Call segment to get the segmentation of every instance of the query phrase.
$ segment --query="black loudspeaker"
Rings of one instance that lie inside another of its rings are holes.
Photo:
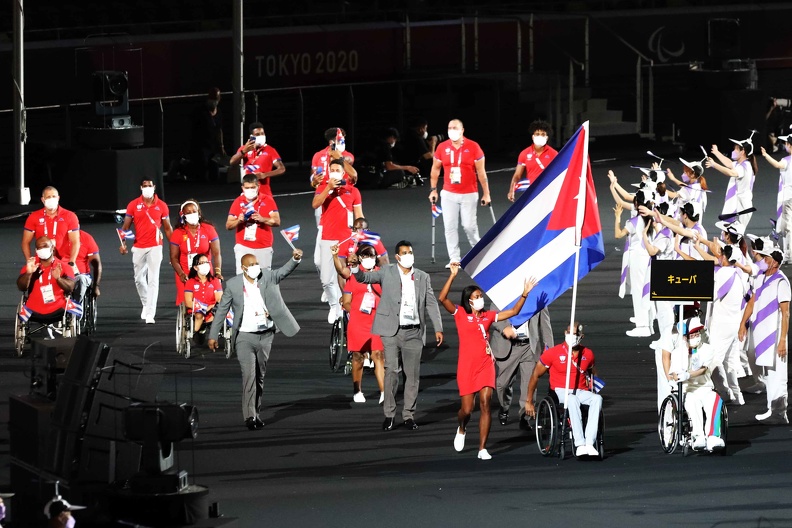
[[[77,481],[81,483],[102,483],[107,484],[114,481],[121,481],[131,479],[139,470],[141,451],[141,446],[131,442],[115,442],[100,438],[86,436],[82,443],[78,469],[75,476]]]
[[[11,457],[35,467],[40,467],[48,458],[47,439],[51,417],[55,404],[49,399],[36,394],[9,397],[9,451]]]
[[[109,150],[94,150],[80,149],[75,152],[67,172],[67,181],[80,182],[81,188],[102,190],[101,209],[125,209],[129,201],[140,195],[140,183],[144,178],[153,181],[157,189],[158,196],[164,200],[162,150],[157,148],[137,148],[133,149]],[[97,209],[97,203],[92,193],[77,193],[69,197],[68,208],[73,209]]]
[[[94,104],[96,116],[108,116],[125,115],[129,113],[128,89],[129,85],[127,72],[119,71],[104,70],[94,72],[92,77],[93,81],[92,86],[93,90],[92,97]]]
[[[31,392],[38,394],[54,401],[57,395],[57,388],[69,362],[72,351],[78,338],[60,338],[48,340],[36,338],[31,340],[31,356],[33,363],[33,370],[31,376]]]
[[[741,32],[739,19],[723,19],[720,18],[708,20],[708,53],[711,60],[720,61],[741,58],[741,45],[740,38]]]

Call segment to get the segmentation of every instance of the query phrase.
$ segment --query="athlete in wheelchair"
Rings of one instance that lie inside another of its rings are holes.
[[[593,391],[594,355],[592,351],[580,344],[584,335],[582,325],[575,323],[575,334],[570,334],[567,327],[564,343],[548,349],[541,355],[528,384],[525,407],[526,415],[536,418],[536,436],[539,449],[543,456],[559,455],[562,459],[565,455],[565,442],[570,428],[576,456],[604,458],[602,397]],[[539,378],[549,371],[550,393],[535,407],[533,400]],[[568,391],[566,381],[569,363],[569,382]],[[561,407],[567,401],[566,408]],[[584,430],[584,413],[586,417]]]
[[[714,365],[714,352],[708,344],[702,342],[703,325],[698,317],[692,317],[678,324],[673,341],[674,348],[670,351],[664,349],[662,353],[663,368],[667,379],[673,388],[672,394],[665,398],[661,406],[658,422],[658,432],[663,449],[667,453],[673,453],[681,443],[685,455],[690,448],[696,451],[725,451],[725,442],[728,425],[728,415],[723,401],[714,389],[711,376]]]
[[[18,315],[15,321],[15,347],[17,354],[21,356],[25,345],[29,340],[30,335],[45,330],[50,338],[54,338],[56,332],[66,337],[76,336],[79,330],[78,320],[81,310],[69,297],[74,288],[75,283],[72,274],[72,268],[64,261],[54,257],[54,243],[44,235],[36,240],[36,256],[28,259],[17,280],[18,289],[24,293],[19,306]],[[34,329],[33,324],[38,324]]]
[[[206,333],[210,327],[214,317],[216,306],[222,295],[222,285],[219,279],[212,274],[211,264],[207,255],[199,254],[194,257],[185,286],[183,303],[179,308],[179,312],[177,316],[177,351],[189,359],[192,345],[201,346],[206,342]]]

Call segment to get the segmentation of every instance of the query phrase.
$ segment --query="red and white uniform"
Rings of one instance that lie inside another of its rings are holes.
[[[475,166],[475,162],[485,157],[479,143],[463,137],[459,148],[454,147],[453,142],[448,139],[437,146],[434,157],[443,163],[443,190],[457,194],[472,193],[478,193],[478,183]],[[459,179],[455,176],[459,173]]]
[[[147,248],[155,246],[162,245],[162,235],[160,229],[162,225],[162,219],[169,219],[168,205],[154,194],[152,205],[147,205],[141,196],[130,202],[127,207],[126,216],[131,217],[135,228],[135,239],[133,247],[140,248]]]
[[[81,274],[91,274],[91,268],[89,262],[89,257],[99,253],[99,248],[94,238],[90,234],[83,230],[80,230],[80,247],[75,264]]]
[[[339,242],[351,236],[351,226],[354,220],[354,208],[362,205],[360,190],[348,184],[337,188],[329,194],[321,207],[322,240],[334,240]],[[323,182],[316,190],[316,194],[321,194],[329,184]]]
[[[212,256],[210,248],[210,243],[219,238],[217,232],[213,226],[202,222],[197,227],[197,231],[194,236],[189,230],[184,227],[179,227],[174,230],[170,240],[170,244],[179,248],[180,253],[179,262],[181,267],[185,274],[189,272],[194,256],[198,254],[205,254],[212,265]],[[180,305],[183,301],[184,284],[175,273],[176,288],[177,292],[176,305]]]
[[[340,244],[338,254],[339,258],[344,259],[348,258],[351,255],[355,254],[359,246],[358,238],[354,235],[352,238]],[[380,238],[374,246],[377,257],[381,257],[388,253]]]
[[[471,313],[467,313],[464,309],[457,305],[453,315],[456,324],[459,340],[459,348],[457,372],[457,382],[460,396],[477,393],[483,388],[488,387],[495,388],[495,380],[496,376],[494,362],[494,358],[486,352],[489,335],[489,330],[492,324],[497,321],[497,311],[483,311],[478,317]]]
[[[27,308],[37,314],[45,315],[51,314],[66,307],[66,301],[64,292],[57,282],[52,276],[52,268],[60,263],[62,277],[73,278],[72,269],[65,260],[54,258],[48,267],[41,267],[32,275],[29,290],[29,294],[26,303]],[[26,266],[21,269],[20,274],[25,274],[27,270]],[[41,261],[36,255],[35,262],[40,265]],[[51,289],[52,294],[51,297],[45,293]],[[49,302],[46,301],[49,296]]]
[[[330,155],[331,148],[328,145],[328,147],[319,151],[313,155],[311,164],[313,173],[321,172],[323,176],[322,182],[326,184],[329,164],[333,159]],[[350,152],[345,150],[342,154],[343,159],[350,164],[354,164],[355,156]]]
[[[42,236],[46,236],[55,242],[55,247],[56,257],[64,258],[68,260],[70,256],[69,251],[71,246],[69,240],[68,233],[75,231],[79,231],[80,227],[76,214],[64,208],[59,206],[55,215],[51,216],[47,215],[45,208],[32,212],[25,221],[24,229],[34,233],[33,237],[34,241]]]
[[[185,292],[192,292],[194,301],[197,301],[207,305],[210,310],[217,302],[215,294],[223,291],[221,283],[219,279],[215,278],[211,280],[201,281],[196,277],[187,280],[185,284]],[[187,306],[188,314],[193,312],[193,306]],[[210,313],[207,313],[206,321],[209,322],[211,320]]]
[[[258,260],[258,262],[262,269],[267,269],[271,268],[273,252],[273,232],[269,225],[256,223],[252,220],[238,223],[236,230],[234,251],[237,275],[242,273],[241,258],[246,254],[254,254]],[[278,211],[274,198],[269,194],[259,194],[257,200],[252,205],[253,209],[260,215],[265,218]],[[232,204],[229,211],[229,216],[237,217],[247,212],[248,201],[242,193]]]
[[[161,230],[163,220],[169,219],[169,211],[166,203],[154,194],[151,205],[147,205],[143,197],[139,196],[127,205],[126,216],[132,219],[135,232],[135,240],[131,249],[133,265],[134,281],[139,298],[143,308],[142,318],[155,318],[158,300],[160,268],[163,256],[163,238]]]
[[[243,175],[250,173],[245,167],[249,165],[256,165],[255,173],[266,173],[272,171],[275,162],[283,160],[278,152],[271,146],[267,144],[261,147],[258,147],[246,153],[241,152],[244,146],[239,148],[237,152],[243,155],[240,168]],[[269,178],[259,179],[260,186],[259,189],[259,194],[272,196],[272,192]]]
[[[521,152],[518,157],[517,164],[525,167],[525,171],[523,175],[530,183],[533,183],[539,175],[550,163],[557,155],[557,151],[549,146],[545,146],[541,154],[537,155],[533,144]]]
[[[384,351],[384,346],[380,336],[372,334],[371,330],[377,307],[381,298],[381,286],[377,284],[372,285],[360,283],[352,275],[345,285],[344,293],[351,295],[349,322],[347,329],[348,349],[354,352]],[[376,266],[372,271],[380,270]]]

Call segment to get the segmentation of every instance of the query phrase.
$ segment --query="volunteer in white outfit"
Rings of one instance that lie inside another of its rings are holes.
[[[663,350],[663,368],[669,382],[675,389],[679,380],[685,382],[684,406],[691,421],[694,450],[712,450],[725,448],[725,443],[721,437],[720,418],[723,401],[714,390],[711,378],[714,356],[710,345],[702,342],[703,325],[698,317],[693,317],[680,323],[682,336],[676,340],[676,347],[672,350]],[[704,418],[706,414],[706,425]]]
[[[142,305],[141,319],[153,322],[156,314],[163,246],[163,237],[160,228],[164,229],[165,240],[169,240],[173,231],[169,219],[168,207],[155,193],[155,186],[152,180],[144,179],[141,183],[141,196],[131,201],[128,205],[121,230],[128,233],[134,222],[135,228],[134,244],[132,248],[134,280],[138,295]],[[122,255],[127,253],[126,244],[123,240],[119,249]]]
[[[763,256],[767,268],[763,275],[759,275],[754,282],[754,294],[745,309],[742,319],[739,334],[740,341],[745,338],[746,333],[744,324],[752,317],[753,337],[757,367],[762,369],[767,392],[767,410],[755,416],[760,421],[766,420],[775,414],[784,423],[788,423],[787,410],[787,337],[789,322],[789,304],[792,297],[789,280],[779,268],[784,258],[780,248],[766,242],[761,249],[756,248],[755,252]]]
[[[760,151],[765,160],[771,165],[780,171],[779,182],[779,189],[777,201],[777,226],[776,231],[783,237],[784,243],[784,252],[785,260],[789,260],[792,249],[792,145],[789,141],[789,135],[784,136],[778,136],[777,139],[783,142],[783,148],[787,155],[780,160],[777,161],[768,154],[763,146]]]
[[[704,151],[705,157],[698,161],[687,161],[682,158],[678,158],[683,165],[682,179],[677,179],[669,167],[666,172],[667,178],[676,184],[681,188],[676,193],[679,199],[678,208],[689,202],[696,202],[700,204],[701,208],[701,217],[699,221],[703,224],[703,216],[707,208],[707,198],[708,188],[706,180],[703,175],[704,171],[703,163],[707,160],[706,153]]]
[[[663,226],[667,227],[677,235],[675,242],[675,251],[677,254],[677,259],[692,260],[702,260],[701,256],[695,248],[695,244],[696,240],[706,240],[707,236],[706,231],[700,223],[701,205],[696,202],[685,203],[680,210],[680,221],[676,220],[666,215],[662,215],[659,211],[655,211],[655,215],[657,219]],[[644,213],[640,208],[639,212]]]
[[[730,159],[723,155],[718,149],[717,145],[712,145],[711,153],[719,160],[720,164],[714,162],[713,158],[707,158],[704,166],[708,168],[712,167],[722,174],[730,178],[726,193],[722,214],[726,215],[747,209],[752,208],[753,188],[757,167],[752,140],[753,131],[750,138],[740,141],[729,138],[734,144]],[[737,217],[741,224],[747,227],[753,213],[746,213]]]

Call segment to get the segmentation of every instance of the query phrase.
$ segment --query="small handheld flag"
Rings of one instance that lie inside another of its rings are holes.
[[[592,388],[593,392],[597,393],[601,392],[604,388],[606,384],[602,379],[596,376],[592,376]]]
[[[340,128],[337,128],[336,136],[335,141],[335,150],[338,150],[343,152],[345,149],[345,138]]]
[[[233,327],[234,319],[233,309],[229,309],[229,311],[227,312],[225,320],[227,327]]]
[[[23,322],[27,322],[32,315],[32,311],[25,305],[23,305],[18,315],[19,319]]]
[[[254,164],[249,164],[244,166],[244,170],[246,175],[251,174],[255,174],[259,172],[260,170],[260,165]]]
[[[530,186],[530,182],[528,179],[524,179],[517,182],[514,187],[514,192],[522,192],[526,191],[529,187]]]
[[[294,250],[296,249],[292,242],[299,239],[299,234],[300,228],[299,224],[282,230],[280,231],[282,235],[291,248]]]
[[[206,314],[208,313],[209,308],[208,304],[202,302],[196,299],[194,299],[193,313]]]
[[[442,213],[442,209],[436,204],[432,204],[431,212],[433,217],[435,218],[439,217]]]
[[[123,242],[127,240],[131,240],[134,241],[135,239],[135,235],[133,231],[131,230],[124,230],[119,228],[118,227],[117,232],[121,241]]]
[[[356,237],[359,244],[365,244],[374,246],[381,241],[381,235],[371,231],[365,230],[358,233]]]
[[[254,206],[252,202],[250,203],[246,202],[242,204],[242,208],[244,213],[244,217],[246,221],[256,212]]]
[[[66,312],[70,313],[74,315],[79,318],[83,316],[83,309],[80,303],[76,302],[69,298],[66,299],[66,304],[65,308]]]

